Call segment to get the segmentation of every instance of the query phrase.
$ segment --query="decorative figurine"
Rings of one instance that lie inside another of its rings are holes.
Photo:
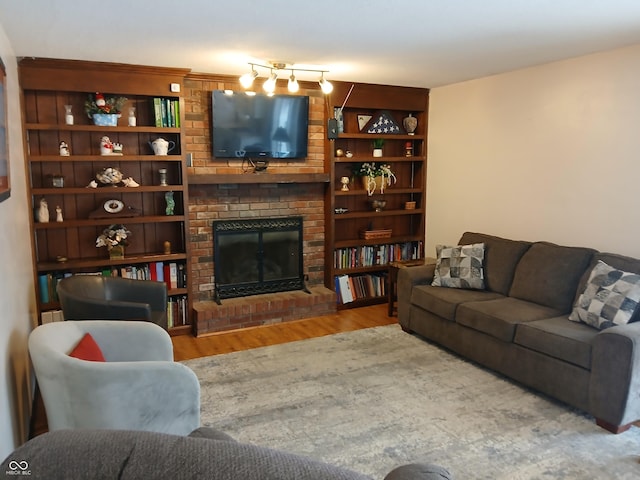
[[[100,145],[100,154],[103,155],[112,155],[113,153],[113,144],[110,140],[108,136],[104,136],[101,138]]]
[[[171,254],[171,242],[169,241],[165,241],[163,245],[164,247],[164,254],[168,255]]]
[[[49,217],[48,203],[47,202],[45,198],[41,198],[39,205],[40,205],[38,211],[38,221],[41,223],[48,223],[50,218]]]
[[[138,187],[139,185],[132,177],[128,177],[128,178],[122,180],[123,184],[124,182],[125,187]]]
[[[345,176],[344,175],[341,179],[342,186],[341,191],[349,191],[349,186],[348,188],[349,181],[349,177]]]
[[[63,219],[62,210],[60,206],[56,206],[56,222],[61,222],[65,221]]]
[[[136,108],[134,107],[130,107],[129,110],[128,122],[128,126],[133,127],[135,127],[137,123],[137,121],[135,115]]]
[[[165,193],[166,207],[166,208],[165,212],[167,216],[174,215],[175,201],[173,196],[173,192],[170,191]]]
[[[94,180],[93,180],[85,187],[88,188],[97,188],[98,185],[96,181]]]
[[[113,155],[122,155],[123,153],[123,145],[120,143],[113,143]]]
[[[65,111],[65,121],[66,125],[73,125],[74,123],[74,118],[72,112],[72,105],[64,105]]]
[[[59,146],[59,152],[60,156],[70,156],[70,150],[68,145],[66,142],[62,141]]]

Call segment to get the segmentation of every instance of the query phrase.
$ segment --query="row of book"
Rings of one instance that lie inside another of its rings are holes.
[[[176,296],[169,297],[167,308],[167,318],[168,328],[170,328],[187,325],[189,324],[188,315],[188,299],[186,295]]]
[[[167,305],[167,318],[168,328],[172,328],[189,324],[188,315],[188,299],[186,295],[169,297]],[[62,310],[59,309],[55,310],[41,311],[41,324],[44,324],[61,321],[65,321]]]
[[[387,276],[383,273],[371,273],[373,274],[351,275],[340,275],[335,277],[335,290],[337,294],[337,300],[339,304],[344,304],[363,299],[380,297],[386,295],[386,288]]]
[[[414,260],[422,258],[423,246],[423,241],[414,241],[394,244],[374,245],[364,245],[353,247],[341,248],[334,250],[334,267],[337,269],[365,267],[381,265],[385,265],[393,261],[399,261]]]
[[[113,267],[108,267],[102,270],[94,272],[79,272],[75,273],[67,272],[51,272],[40,274],[38,278],[40,303],[45,304],[58,301],[57,290],[57,283],[62,279],[74,275],[93,275],[112,276],[132,279],[160,281],[166,283],[168,290],[187,287],[187,280],[185,264],[176,262],[151,262],[151,263]]]
[[[153,98],[154,118],[156,127],[164,127],[179,128],[180,126],[179,99],[157,97]]]

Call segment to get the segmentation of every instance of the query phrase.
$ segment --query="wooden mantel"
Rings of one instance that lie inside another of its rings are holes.
[[[310,183],[329,183],[330,179],[329,174],[323,173],[268,173],[263,173],[220,174],[192,174],[188,175],[188,184],[193,185],[197,184],[202,185],[231,184],[287,184]]]

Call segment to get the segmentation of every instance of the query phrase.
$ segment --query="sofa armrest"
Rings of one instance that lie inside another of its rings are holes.
[[[632,323],[606,329],[599,333],[595,338],[592,349],[591,378],[589,390],[589,401],[590,411],[599,421],[603,421],[615,427],[623,426],[640,419],[640,398],[637,394],[640,390],[640,323]]]
[[[433,279],[435,270],[435,264],[425,264],[427,265],[407,267],[399,269],[397,281],[398,303],[398,318],[401,325],[408,326],[410,311],[410,301],[412,289],[415,285],[430,284]]]

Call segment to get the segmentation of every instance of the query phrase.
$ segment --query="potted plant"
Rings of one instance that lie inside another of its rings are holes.
[[[396,177],[389,164],[376,164],[376,162],[352,163],[352,172],[355,177],[361,177],[364,188],[366,189],[369,196],[373,195],[376,189],[380,189],[380,193],[384,193],[384,190],[396,182]]]
[[[106,246],[108,250],[110,259],[119,259],[124,258],[124,247],[129,244],[127,239],[131,234],[123,224],[112,224],[104,230],[96,239],[96,247],[101,247]]]
[[[97,91],[95,95],[89,94],[88,98],[85,102],[85,111],[88,117],[93,120],[95,125],[104,126],[117,126],[117,119],[120,118],[122,109],[128,99],[125,97],[109,97],[105,98],[103,94]]]
[[[381,157],[383,156],[383,152],[382,148],[384,144],[384,139],[380,138],[377,138],[373,140],[373,157]]]

